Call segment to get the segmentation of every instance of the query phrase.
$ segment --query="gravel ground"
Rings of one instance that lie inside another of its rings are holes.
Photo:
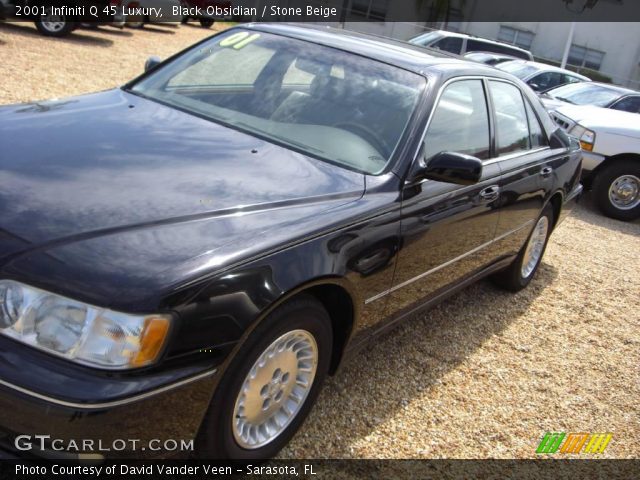
[[[535,458],[535,449],[545,431],[588,432],[613,432],[613,438],[602,458],[638,458],[640,454],[640,315],[638,307],[640,292],[640,222],[624,223],[605,218],[595,211],[588,194],[575,213],[555,231],[537,276],[528,289],[515,295],[498,290],[486,281],[469,288],[435,308],[414,318],[378,341],[329,381],[307,423],[280,456],[315,458]],[[39,36],[32,25],[0,23],[0,103],[4,104],[77,94],[116,86],[139,74],[148,55],[165,57],[212,33],[195,25],[176,28],[147,28],[140,31],[103,28],[98,31],[78,31],[68,38],[52,40]]]

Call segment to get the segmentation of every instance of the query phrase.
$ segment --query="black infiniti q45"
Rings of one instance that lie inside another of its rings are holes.
[[[321,28],[260,24],[228,29],[160,63],[151,60],[144,74],[121,88],[59,100],[0,107],[0,436],[4,448],[16,451],[16,439],[47,433],[64,442],[80,438],[110,443],[117,439],[193,439],[201,457],[267,458],[277,454],[300,426],[317,397],[325,377],[372,338],[408,315],[487,275],[512,292],[528,286],[540,263],[550,235],[579,196],[581,156],[578,144],[555,126],[532,91],[510,74],[405,44]],[[147,453],[125,450],[110,454],[140,456]]]

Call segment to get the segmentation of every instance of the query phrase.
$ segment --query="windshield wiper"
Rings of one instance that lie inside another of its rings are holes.
[[[562,101],[572,104],[576,105],[576,103],[566,98],[559,96],[557,96],[553,98],[555,98]]]

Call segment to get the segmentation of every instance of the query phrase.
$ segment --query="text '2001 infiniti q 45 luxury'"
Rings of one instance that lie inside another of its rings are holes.
[[[232,28],[211,37],[163,62],[149,61],[145,73],[121,88],[59,100],[0,107],[0,407],[0,429],[6,449],[21,435],[40,435],[43,425],[60,440],[83,438],[111,442],[117,438],[193,440],[199,457],[236,458],[271,458],[290,440],[307,415],[325,379],[372,338],[408,315],[487,275],[512,292],[526,287],[538,269],[550,235],[580,195],[580,146],[553,123],[532,91],[511,74],[408,45],[324,28],[261,24]],[[140,456],[141,452],[117,451],[110,454]]]

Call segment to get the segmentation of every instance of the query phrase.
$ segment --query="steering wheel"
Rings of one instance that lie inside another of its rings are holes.
[[[369,128],[363,125],[351,122],[340,122],[333,125],[333,127],[347,130],[355,134],[366,141],[376,149],[381,154],[385,156],[389,150],[385,142],[379,137],[381,136]]]

